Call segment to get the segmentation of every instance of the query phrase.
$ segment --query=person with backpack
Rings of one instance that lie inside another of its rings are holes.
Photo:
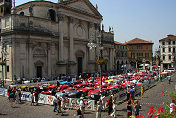
[[[9,94],[9,102],[11,103],[11,107],[13,107],[14,96],[15,96],[13,92],[12,92],[10,93]]]

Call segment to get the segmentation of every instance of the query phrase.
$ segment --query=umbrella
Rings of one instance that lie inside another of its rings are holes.
[[[58,86],[56,85],[51,85],[49,86],[48,87],[54,88]]]
[[[105,82],[110,82],[115,80],[113,79],[109,79],[111,80],[105,80]]]
[[[131,82],[135,83],[139,82],[137,80],[132,80]]]
[[[90,90],[88,93],[88,95],[94,94],[100,92],[100,89],[96,89],[94,90]]]

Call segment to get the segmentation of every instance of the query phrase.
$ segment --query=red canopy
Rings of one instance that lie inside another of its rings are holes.
[[[94,90],[90,90],[88,93],[88,95],[94,94],[100,92],[100,89],[96,89]]]

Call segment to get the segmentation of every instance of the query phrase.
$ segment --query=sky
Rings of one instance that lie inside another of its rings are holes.
[[[102,14],[104,27],[105,31],[109,31],[109,26],[113,27],[114,31],[114,40],[123,43],[127,41],[131,40],[135,38],[140,38],[144,40],[151,41],[154,43],[153,50],[154,52],[158,49],[159,45],[159,40],[166,37],[170,34],[176,35],[176,9],[175,4],[176,6],[176,0],[90,0],[90,2],[95,6],[97,3],[98,7],[98,11]],[[29,0],[16,0],[16,4],[17,6],[26,2],[31,1]],[[49,0],[47,1],[57,2],[57,0]]]

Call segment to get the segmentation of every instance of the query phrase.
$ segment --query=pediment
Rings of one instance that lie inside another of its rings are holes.
[[[72,0],[74,1],[67,3],[69,4],[65,5],[71,8],[75,9],[81,12],[87,13],[95,16],[102,17],[101,15],[91,3],[87,0]]]

